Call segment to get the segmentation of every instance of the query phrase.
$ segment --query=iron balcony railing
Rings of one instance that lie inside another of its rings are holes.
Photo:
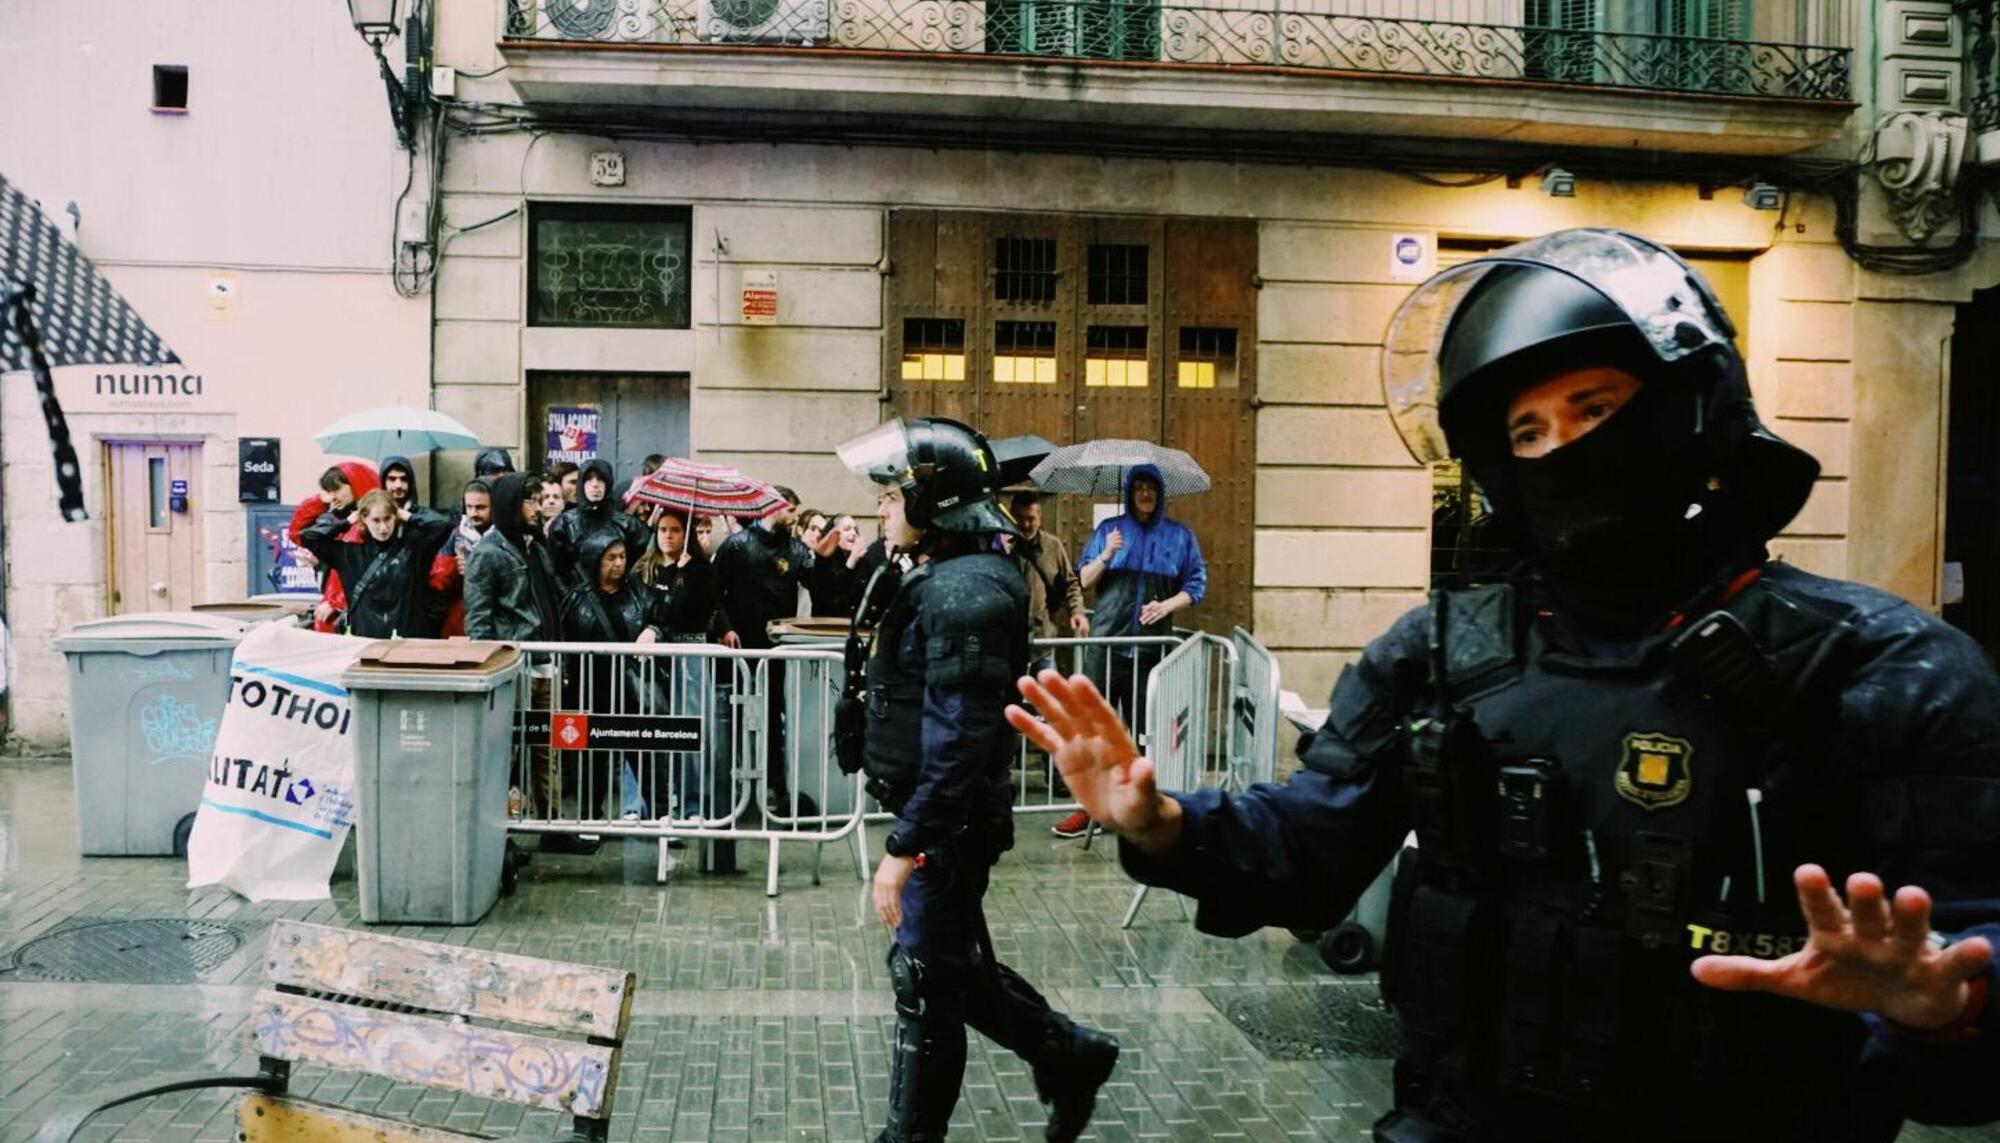
[[[1851,51],[1846,47],[1297,11],[1312,0],[1245,1],[1204,6],[1124,0],[504,0],[506,39],[576,43],[761,46],[809,51],[822,49],[1088,61],[1141,61],[1554,83],[1594,87],[1825,101],[1849,101]]]

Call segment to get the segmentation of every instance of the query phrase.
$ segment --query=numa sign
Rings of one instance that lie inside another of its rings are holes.
[[[93,383],[94,393],[101,396],[199,397],[203,392],[203,378],[202,374],[142,373],[99,373],[94,375]]]

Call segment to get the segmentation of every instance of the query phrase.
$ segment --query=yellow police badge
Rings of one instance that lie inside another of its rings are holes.
[[[1691,790],[1691,771],[1692,745],[1684,739],[1653,732],[1631,732],[1623,737],[1623,754],[1615,775],[1615,786],[1621,796],[1649,811],[1675,806],[1686,800]]]

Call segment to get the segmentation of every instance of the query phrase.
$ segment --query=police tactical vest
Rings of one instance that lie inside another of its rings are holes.
[[[874,647],[866,663],[867,735],[863,758],[870,790],[885,807],[896,811],[915,787],[923,756],[922,727],[925,688],[930,684],[972,689],[993,705],[986,712],[997,718],[999,707],[1011,697],[1014,680],[1025,672],[1030,648],[1026,586],[1015,563],[993,553],[975,553],[927,563],[906,576],[876,631]],[[1013,755],[1014,735],[1002,725],[990,758],[965,761],[988,771],[986,777],[1003,780]]]
[[[1796,1118],[1802,1105],[1837,1108],[1864,1029],[1857,1018],[1770,996],[1719,993],[1693,982],[1687,966],[1703,953],[1780,957],[1803,945],[1804,929],[1790,875],[1801,861],[1822,863],[1838,882],[1862,860],[1857,776],[1829,772],[1816,740],[1831,727],[1848,617],[1755,582],[1713,614],[1613,655],[1564,652],[1555,616],[1522,605],[1512,584],[1434,594],[1430,698],[1410,725],[1403,783],[1420,844],[1399,869],[1382,984],[1406,1031],[1398,1072],[1398,1106],[1424,1111],[1440,1124],[1485,1124],[1492,1138],[1735,1139],[1838,1138]]]
[[[917,643],[917,622],[923,587],[933,574],[934,564],[924,564],[905,575],[875,632],[872,651],[866,660],[864,700],[868,719],[863,761],[870,793],[886,808],[896,813],[915,786],[922,758],[921,730],[925,675],[922,649]]]

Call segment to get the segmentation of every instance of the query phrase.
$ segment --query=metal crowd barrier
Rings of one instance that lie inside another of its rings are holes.
[[[1233,729],[1230,778],[1226,788],[1234,792],[1255,784],[1276,781],[1280,711],[1280,671],[1275,656],[1247,631],[1240,627],[1232,629],[1231,640],[1237,654],[1238,682],[1231,713]]]
[[[819,884],[824,845],[852,839],[858,879],[870,877],[866,822],[893,820],[864,796],[861,777],[841,774],[832,749],[833,712],[845,677],[841,652],[831,647],[803,645],[752,651],[701,643],[608,644],[523,643],[528,668],[521,677],[514,738],[513,783],[520,795],[510,832],[650,838],[659,842],[657,880],[669,879],[668,841],[765,843],[768,847],[766,893],[777,895],[782,843],[813,845],[812,881]],[[1123,714],[1166,788],[1189,789],[1215,785],[1236,791],[1275,772],[1278,671],[1271,654],[1239,627],[1229,639],[1199,632],[1168,636],[1067,638],[1037,641],[1038,664],[1089,677]],[[1052,759],[1023,740],[1014,763],[1015,814],[1068,813],[1081,808],[1061,783]],[[1123,923],[1129,927],[1145,894],[1142,887]]]
[[[832,754],[832,714],[843,674],[840,653],[820,648],[731,649],[707,643],[614,644],[527,642],[515,734],[513,785],[519,792],[520,812],[511,815],[510,832],[652,838],[660,842],[657,876],[664,883],[669,870],[668,840],[765,842],[769,848],[766,893],[776,896],[781,842],[814,846],[813,881],[818,883],[823,846],[852,836],[856,849],[858,876],[866,880],[866,859],[859,828],[864,807],[859,777],[841,774]]]
[[[1032,646],[1036,657],[1032,672],[1051,665],[1066,675],[1086,675],[1131,724],[1140,721],[1133,716],[1145,709],[1148,679],[1152,668],[1182,643],[1177,635],[1104,637],[1037,639]],[[1019,744],[1014,774],[1015,814],[1054,812],[1069,814],[1081,808],[1063,787],[1052,758],[1023,738]]]
[[[1205,634],[1192,635],[1152,676],[1148,696],[1149,724],[1156,729],[1152,745],[1141,744],[1153,760],[1159,785],[1169,789],[1195,789],[1210,785],[1234,793],[1256,783],[1275,781],[1277,764],[1280,673],[1275,656],[1243,628],[1236,627],[1228,640]],[[1131,928],[1150,887],[1137,886],[1120,928]],[[1184,898],[1175,897],[1184,919],[1188,916]]]

